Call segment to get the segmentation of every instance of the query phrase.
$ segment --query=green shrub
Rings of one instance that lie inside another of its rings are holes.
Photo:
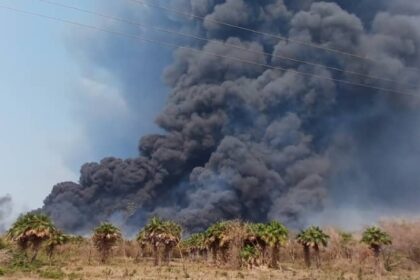
[[[250,263],[255,260],[258,256],[258,251],[255,247],[250,245],[247,245],[241,250],[240,255],[241,259],[246,263]]]
[[[36,260],[32,262],[31,262],[25,254],[21,252],[15,252],[12,257],[12,259],[10,265],[10,269],[15,271],[30,272],[35,271],[42,267],[43,265],[42,261]]]

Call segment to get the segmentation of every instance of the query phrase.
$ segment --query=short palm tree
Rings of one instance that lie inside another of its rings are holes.
[[[136,239],[140,247],[140,251],[139,256],[143,257],[145,256],[145,252],[148,244],[147,235],[146,237],[146,233],[143,228],[142,231],[141,229],[137,235]]]
[[[228,226],[228,222],[222,221],[224,222],[218,222],[210,226],[205,232],[205,243],[206,245],[212,253],[213,258],[213,262],[216,263],[218,254],[221,249],[222,246],[226,245],[226,233]]]
[[[271,257],[271,261],[270,266],[273,268],[278,268],[279,252],[281,246],[284,246],[287,241],[289,232],[287,228],[282,224],[276,221],[272,221],[266,225],[262,233],[262,238],[265,242],[272,250]]]
[[[392,240],[389,234],[377,227],[368,227],[364,232],[361,241],[369,246],[373,252],[375,257],[379,258],[382,247],[386,245],[390,245],[392,244]]]
[[[113,225],[109,223],[103,223],[95,229],[92,238],[93,244],[100,254],[102,263],[105,263],[108,259],[110,255],[112,248],[118,241],[122,239],[122,237],[120,229]]]
[[[325,247],[328,245],[328,241],[330,237],[322,231],[322,229],[318,227],[312,226],[307,229],[300,232],[296,237],[298,242],[303,246],[305,262],[308,267],[312,266],[311,265],[311,261],[310,250],[312,248],[315,254],[317,267],[321,266],[320,265],[320,247],[321,245]]]
[[[164,221],[157,217],[153,217],[144,228],[140,230],[136,238],[142,250],[149,244],[153,250],[154,264],[159,265],[160,258],[159,255],[159,246],[161,245],[161,241],[158,236],[164,231]]]
[[[165,231],[163,234],[164,255],[164,259],[167,264],[169,264],[171,257],[172,252],[174,248],[178,245],[181,240],[182,230],[181,226],[174,222],[169,220],[164,223],[165,227]]]
[[[27,214],[20,216],[17,220],[8,231],[7,235],[9,239],[17,243],[20,249],[26,253],[27,249],[32,248],[34,253],[31,259],[31,263],[35,260],[38,254],[40,248],[43,242],[51,238],[57,230],[52,222],[48,216],[42,214],[28,213]]]
[[[51,260],[55,251],[55,249],[59,246],[63,245],[70,241],[70,237],[57,230],[57,231],[54,232],[51,237],[47,242],[46,247],[46,251],[49,258]]]
[[[160,260],[159,253],[159,249],[162,248],[164,249],[164,259],[168,264],[170,260],[170,255],[174,247],[178,245],[181,239],[182,229],[177,223],[168,220],[164,220],[158,217],[153,217],[143,229],[139,233],[137,237],[137,241],[142,245],[146,244],[150,244],[153,249],[154,259],[155,265],[159,265]]]
[[[207,251],[207,247],[205,241],[205,234],[202,232],[193,234],[187,239],[183,242],[183,244],[185,248],[188,252],[191,257],[195,257],[198,255],[197,254],[206,256]]]
[[[262,223],[249,223],[248,226],[248,236],[246,242],[247,244],[251,244],[255,245],[259,249],[261,253],[261,255],[260,253],[262,265],[266,263],[266,258],[267,244],[264,237],[267,225]]]

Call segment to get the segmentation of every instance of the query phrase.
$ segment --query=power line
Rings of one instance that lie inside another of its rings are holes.
[[[1,8],[28,15],[35,16],[79,27],[111,34],[134,39],[171,48],[182,49],[217,57],[237,61],[243,63],[280,71],[285,72],[292,72],[301,75],[316,78],[322,80],[327,80],[335,82],[359,87],[372,89],[387,93],[393,93],[415,97],[420,97],[420,96],[415,94],[396,90],[373,86],[327,77],[312,74],[296,70],[273,66],[266,64],[242,59],[219,54],[208,51],[161,41],[142,37],[137,35],[128,34],[123,32],[115,31],[81,23],[60,18],[46,15],[21,9],[0,5]]]
[[[52,5],[74,10],[85,13],[104,18],[128,24],[140,27],[153,29],[157,31],[169,34],[173,34],[206,42],[209,42],[221,44],[225,46],[248,52],[255,54],[268,56],[268,57],[291,61],[308,65],[315,67],[320,67],[339,72],[343,73],[357,76],[370,79],[383,81],[393,83],[396,85],[404,86],[414,88],[414,85],[399,82],[395,80],[369,75],[364,74],[353,71],[348,71],[340,68],[327,66],[327,65],[310,62],[303,60],[285,56],[279,55],[274,55],[270,53],[263,51],[257,51],[236,45],[231,43],[214,40],[191,34],[167,29],[141,23],[130,20],[123,18],[105,14],[94,11],[84,9],[77,7],[64,4],[53,1],[47,0],[37,0],[45,3]]]
[[[363,60],[380,65],[380,63],[373,59],[358,54],[335,49],[312,43],[293,39],[279,35],[271,33],[261,31],[233,24],[218,20],[206,18],[192,13],[182,11],[178,9],[174,9],[169,7],[158,4],[151,4],[143,0],[126,0],[140,4],[159,9],[188,18],[194,18],[203,21],[205,20],[216,24],[249,32],[277,39],[282,41],[289,42],[306,46],[346,56]],[[420,73],[419,69],[411,67],[405,67],[405,69],[413,71]]]

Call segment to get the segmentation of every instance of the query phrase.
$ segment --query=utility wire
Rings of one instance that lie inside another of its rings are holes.
[[[223,55],[208,51],[193,48],[152,39],[145,38],[141,36],[129,34],[124,32],[114,31],[95,26],[85,24],[56,17],[38,13],[3,5],[0,5],[1,8],[23,14],[34,16],[72,25],[79,27],[111,34],[134,39],[171,48],[182,49],[217,57],[236,61],[269,69],[276,70],[283,72],[292,72],[304,76],[313,77],[322,80],[327,80],[343,84],[372,89],[380,91],[380,92],[406,95],[418,98],[420,95],[396,90],[368,85],[327,77],[312,74],[296,70],[273,66],[266,64]]]
[[[380,63],[375,60],[363,55],[358,54],[335,49],[312,43],[298,40],[271,33],[261,31],[233,24],[218,20],[208,18],[191,13],[158,4],[151,4],[145,0],[127,0],[141,5],[145,5],[151,7],[159,9],[188,18],[194,18],[203,21],[211,22],[216,24],[249,32],[277,39],[282,41],[289,42],[330,52],[358,59],[367,61],[374,64],[381,65]],[[420,69],[415,68],[411,67],[404,67],[408,70],[414,71],[420,73]]]
[[[158,27],[137,22],[123,18],[105,14],[93,11],[48,0],[37,0],[45,3],[52,5],[74,10],[85,13],[104,18],[128,24],[144,28],[148,28],[161,32],[169,34],[173,34],[206,42],[210,42],[220,44],[229,47],[255,54],[268,56],[268,57],[291,61],[308,65],[315,67],[320,67],[339,72],[346,74],[348,74],[370,79],[383,81],[393,83],[396,85],[410,87],[414,89],[416,87],[413,85],[399,82],[395,80],[369,75],[364,74],[353,71],[348,71],[340,68],[327,66],[327,65],[309,62],[304,60],[294,58],[280,55],[274,55],[270,53],[263,51],[258,51],[239,46],[235,44],[224,42],[217,40],[208,39],[203,37],[191,34],[168,29]]]

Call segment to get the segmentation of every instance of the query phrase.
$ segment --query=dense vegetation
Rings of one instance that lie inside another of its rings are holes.
[[[296,233],[291,231],[278,221],[266,223],[250,223],[237,220],[217,222],[204,231],[188,235],[182,232],[182,227],[175,222],[157,217],[152,218],[138,233],[135,240],[124,240],[120,229],[109,223],[103,223],[93,230],[91,238],[67,235],[58,230],[47,216],[31,213],[20,217],[0,241],[0,252],[8,252],[8,261],[2,261],[0,255],[0,272],[4,274],[35,269],[48,274],[53,272],[39,269],[46,265],[50,270],[59,258],[72,250],[85,250],[83,254],[79,254],[79,259],[85,259],[87,264],[94,262],[108,264],[115,262],[117,258],[123,256],[134,265],[150,259],[156,267],[165,266],[170,267],[174,263],[182,263],[184,274],[192,264],[199,265],[205,264],[214,268],[226,268],[249,271],[264,268],[281,271],[286,267],[294,266],[311,268],[312,260],[316,264],[315,268],[330,269],[332,262],[345,261],[349,263],[340,265],[344,267],[350,265],[363,267],[370,263],[373,273],[381,273],[394,270],[403,263],[402,259],[410,260],[411,269],[420,263],[420,247],[410,241],[411,245],[397,251],[392,239],[397,237],[397,246],[401,248],[401,236],[387,232],[385,228],[369,227],[360,235],[313,226]],[[409,230],[402,230],[406,235]]]

